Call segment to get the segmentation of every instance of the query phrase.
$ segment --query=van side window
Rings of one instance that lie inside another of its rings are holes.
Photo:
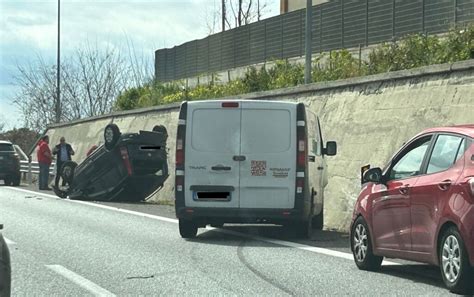
[[[308,113],[307,121],[308,131],[308,139],[311,153],[319,157],[322,153],[321,146],[321,137],[320,137],[318,121],[317,117],[312,113]]]
[[[316,124],[317,126],[315,130],[317,142],[317,155],[320,156],[322,155],[323,146],[323,142],[319,117],[317,118],[317,122]]]

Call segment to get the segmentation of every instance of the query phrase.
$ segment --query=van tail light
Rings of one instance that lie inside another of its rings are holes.
[[[177,192],[181,192],[183,191],[184,181],[184,176],[176,176],[175,179],[175,189]]]
[[[224,102],[220,105],[224,108],[238,108],[239,106],[239,102]]]
[[[299,208],[303,207],[303,200],[304,196],[306,179],[307,174],[307,149],[308,151],[307,135],[306,114],[305,107],[303,103],[299,103],[297,106],[296,122],[296,138],[297,142],[296,161],[296,181],[295,198],[297,198],[295,202],[295,208]]]
[[[175,158],[176,163],[175,170],[175,205],[176,209],[180,208],[185,206],[185,190],[184,192],[185,184],[185,150],[186,144],[187,112],[188,102],[183,102],[180,107],[178,125],[177,132]]]
[[[184,155],[183,140],[181,139],[177,139],[176,146],[176,167],[185,165],[184,164]]]
[[[301,194],[303,193],[304,185],[304,178],[297,178],[296,185],[296,192],[297,194]]]
[[[298,142],[298,166],[302,167],[306,167],[306,142],[304,139],[300,139]]]
[[[120,147],[120,153],[125,166],[127,170],[128,175],[131,176],[132,174],[132,167],[130,162],[129,155],[127,148],[128,147]]]

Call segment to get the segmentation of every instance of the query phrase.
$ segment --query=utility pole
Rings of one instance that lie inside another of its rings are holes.
[[[307,84],[311,83],[311,66],[312,62],[311,35],[312,13],[312,0],[306,0],[306,12],[305,35],[305,74],[304,76],[305,80],[305,84]]]
[[[56,117],[55,122],[59,124],[61,117],[61,111],[60,90],[60,0],[58,0],[58,22],[57,43],[57,75],[56,96],[56,104],[55,109]]]
[[[222,0],[222,29],[223,33],[225,30],[226,14],[226,8],[225,1],[227,0]]]

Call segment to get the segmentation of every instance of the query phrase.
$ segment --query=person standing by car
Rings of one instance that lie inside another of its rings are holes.
[[[59,185],[59,181],[61,174],[61,169],[64,162],[69,161],[71,160],[71,156],[75,153],[71,145],[67,143],[66,142],[65,137],[61,137],[60,139],[60,143],[53,148],[53,155],[57,156],[56,164],[56,168],[55,187],[57,188]],[[65,182],[63,179],[62,184],[62,186],[65,186]]]
[[[49,173],[49,169],[52,161],[51,151],[49,147],[49,136],[45,135],[41,139],[38,144],[37,154],[37,158],[39,165],[40,170],[39,171],[39,190],[52,190],[48,186]]]

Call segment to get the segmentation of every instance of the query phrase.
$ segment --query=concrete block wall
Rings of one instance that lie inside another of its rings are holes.
[[[415,69],[340,81],[320,83],[279,90],[241,95],[232,98],[271,100],[283,100],[303,102],[320,117],[324,140],[334,140],[338,142],[338,156],[328,158],[329,174],[329,183],[325,193],[325,226],[330,229],[348,230],[354,204],[360,189],[360,167],[368,163],[382,167],[401,145],[417,133],[429,127],[470,123],[474,123],[474,60],[450,64],[437,65]],[[57,142],[60,136],[65,136],[76,149],[75,161],[82,161],[88,148],[93,144],[103,140],[103,129],[108,122],[115,122],[122,131],[137,131],[141,129],[150,129],[157,124],[162,124],[168,127],[169,136],[168,140],[170,173],[174,173],[174,150],[179,104],[118,113],[69,123],[52,126],[47,131],[53,143]],[[171,175],[164,188],[152,200],[172,200],[174,196],[173,190],[174,176]]]

